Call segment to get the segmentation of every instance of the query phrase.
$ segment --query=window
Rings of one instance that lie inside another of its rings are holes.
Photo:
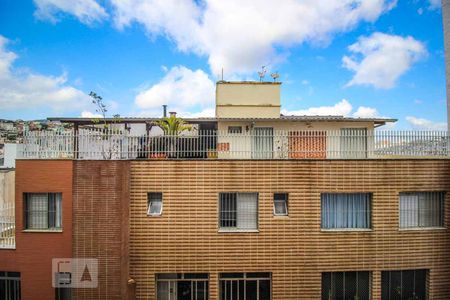
[[[0,272],[0,299],[11,300],[20,300],[21,296],[21,288],[20,273],[18,272]]]
[[[242,132],[242,127],[240,126],[228,126],[228,133],[231,134],[241,134]]]
[[[219,285],[220,300],[271,300],[271,273],[221,273],[219,276]]]
[[[220,228],[227,230],[257,230],[258,210],[258,193],[220,193],[219,198],[219,208]]]
[[[427,299],[427,270],[404,270],[402,271],[383,271],[381,275],[382,295],[381,300],[407,299]]]
[[[340,131],[341,136],[340,137],[340,150],[342,158],[367,158],[367,128],[342,128]]]
[[[337,194],[325,193],[321,195],[321,219],[323,229],[362,229],[371,227],[371,193],[347,193]]]
[[[371,295],[370,288],[370,272],[364,271],[359,271],[355,272],[334,272],[322,273],[322,299],[326,300],[337,299],[350,299],[369,300]]]
[[[57,230],[62,228],[62,193],[25,193],[25,229],[48,230]]]
[[[444,202],[445,192],[415,192],[413,193],[400,193],[400,228],[429,227],[443,227],[444,211]]]
[[[171,273],[167,274],[156,274],[156,278],[157,300],[207,300],[209,297],[209,278],[208,274],[202,273],[187,273],[183,274],[179,273]]]
[[[148,193],[148,210],[147,214],[153,216],[157,216],[162,214],[162,210],[163,206],[162,201],[162,193],[161,193],[151,192],[153,193]]]
[[[279,216],[287,216],[288,214],[288,194],[286,193],[274,193],[274,215]]]

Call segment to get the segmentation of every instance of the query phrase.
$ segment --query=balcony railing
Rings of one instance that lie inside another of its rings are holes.
[[[0,204],[0,249],[15,249],[15,216],[14,205],[9,203],[5,204]]]
[[[358,129],[324,130],[299,130],[281,131],[269,129],[242,133],[233,133],[214,131],[189,132],[185,134],[176,135],[130,135],[126,132],[112,132],[84,130],[77,133],[33,132],[26,133],[24,137],[24,144],[19,149],[18,158],[29,159],[93,159],[97,160],[120,159],[375,159],[398,158],[449,158],[450,150],[448,133],[441,131],[385,131]]]

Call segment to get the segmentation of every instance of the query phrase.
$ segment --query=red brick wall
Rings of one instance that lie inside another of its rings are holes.
[[[39,300],[55,299],[55,291],[52,287],[52,258],[64,258],[72,256],[72,179],[72,161],[60,160],[32,160],[17,160],[16,166],[16,250],[0,250],[0,271],[16,271],[21,273],[21,282],[22,300],[41,299]],[[25,232],[23,218],[23,194],[29,192],[62,192],[62,232]]]
[[[128,277],[128,214],[129,192],[129,162],[123,161],[75,161],[74,166],[74,194],[73,253],[74,257],[98,258],[99,274],[99,285],[97,289],[74,290],[73,299],[126,299],[126,285]]]

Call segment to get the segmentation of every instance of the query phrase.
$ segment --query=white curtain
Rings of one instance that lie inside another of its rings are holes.
[[[237,229],[257,229],[257,219],[258,215],[257,214],[257,193],[239,193],[237,196]]]
[[[371,204],[371,194],[366,193],[344,194],[332,194],[326,193],[321,195],[322,228],[328,229],[337,228],[370,228],[371,210],[370,212]]]
[[[443,203],[445,194],[441,192],[419,192],[415,193],[400,193],[400,228],[417,227],[436,227],[443,226]]]

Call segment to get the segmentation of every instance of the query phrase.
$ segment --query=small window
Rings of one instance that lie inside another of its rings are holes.
[[[258,193],[220,193],[219,198],[219,223],[221,229],[230,230],[256,230],[258,227]]]
[[[228,133],[231,134],[241,134],[242,132],[242,127],[240,126],[229,126],[228,129]]]
[[[277,216],[287,216],[288,214],[288,194],[286,193],[274,193],[274,215]]]
[[[322,229],[367,229],[371,228],[371,193],[341,193],[337,194],[329,193],[325,193],[321,195],[321,207]]]
[[[162,200],[162,193],[158,193],[152,192],[153,193],[148,193],[148,210],[147,214],[151,216],[157,216],[162,214],[163,205]]]
[[[415,192],[413,193],[400,193],[400,228],[431,227],[443,227],[444,213],[444,204],[445,192]]]
[[[381,272],[381,300],[407,299],[427,299],[427,278],[428,270],[399,270],[397,271],[385,271]]]
[[[62,228],[62,193],[25,193],[25,229],[46,230],[57,230]]]

